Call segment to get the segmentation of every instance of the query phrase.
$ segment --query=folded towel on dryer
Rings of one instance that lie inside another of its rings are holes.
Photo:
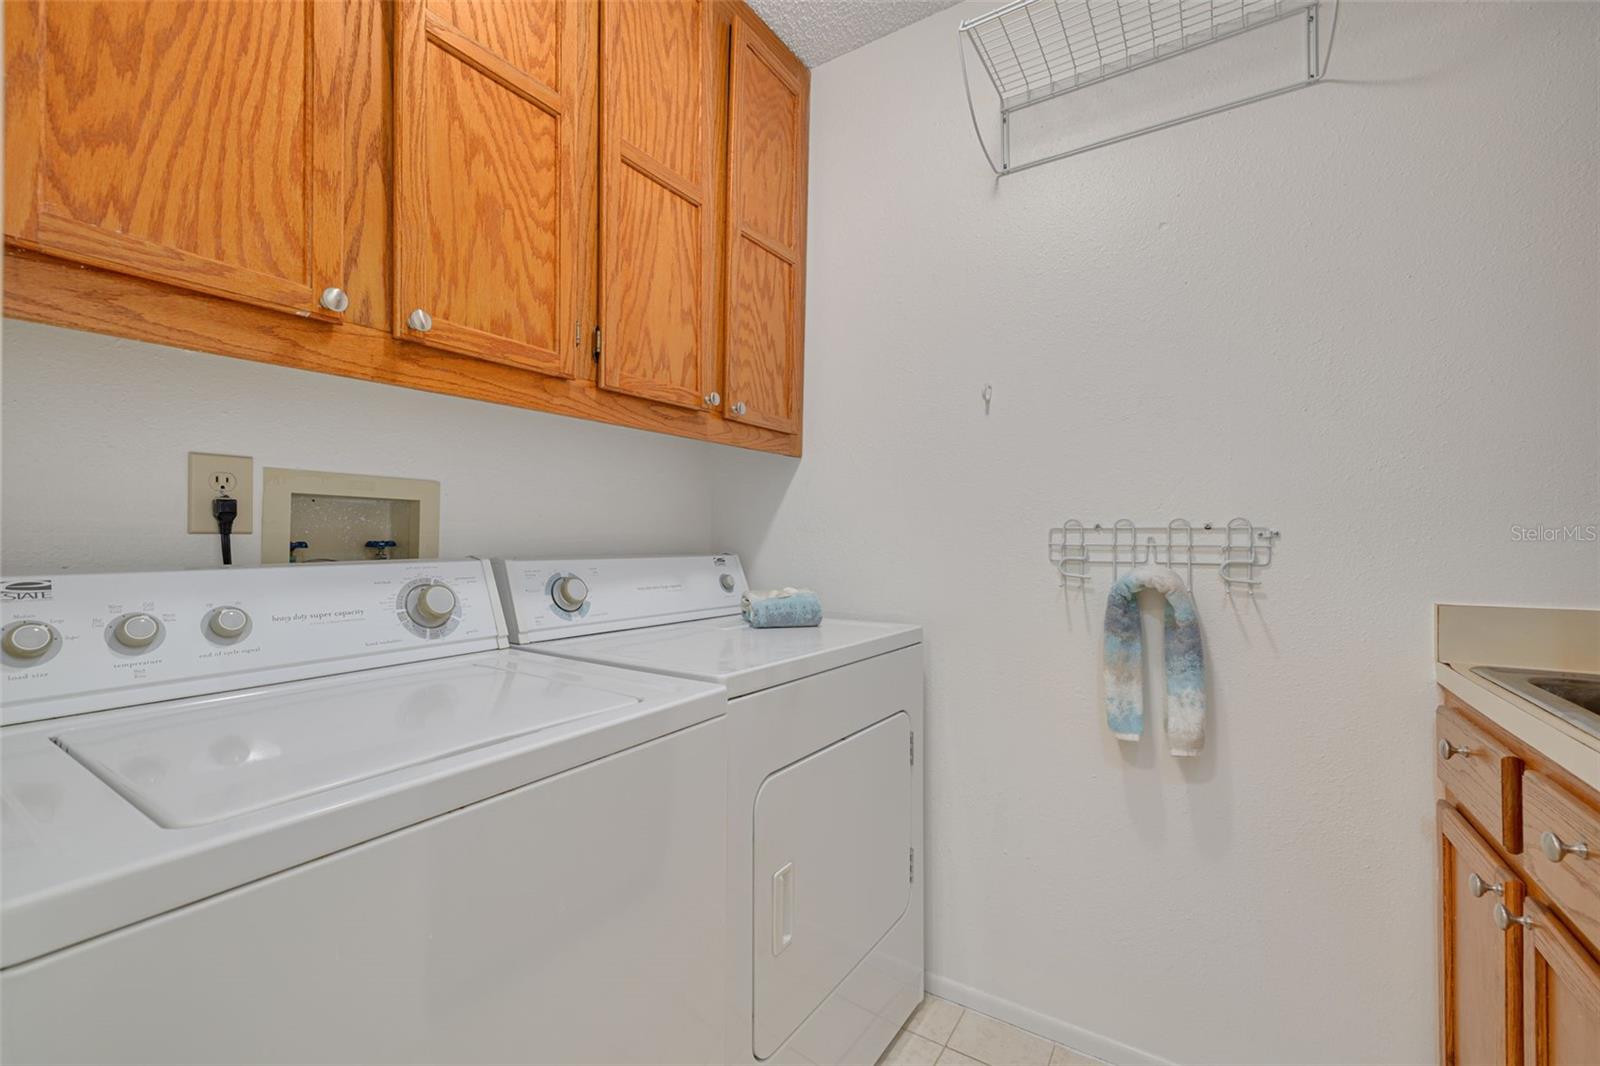
[[[810,590],[787,587],[782,589],[765,591],[747,591],[742,599],[742,613],[745,620],[754,628],[807,627],[818,626],[823,618],[818,596]]]
[[[1116,582],[1108,597],[1104,631],[1103,665],[1107,724],[1114,735],[1121,740],[1137,740],[1143,733],[1141,622],[1136,593],[1149,588],[1165,596],[1163,641],[1167,691],[1165,722],[1168,742],[1172,756],[1198,756],[1204,744],[1206,707],[1204,658],[1195,604],[1179,573],[1165,567],[1146,565],[1135,568]]]

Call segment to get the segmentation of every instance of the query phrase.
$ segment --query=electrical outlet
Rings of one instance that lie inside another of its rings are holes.
[[[188,453],[188,524],[190,533],[216,535],[219,531],[212,510],[212,500],[225,495],[238,501],[238,513],[231,531],[236,534],[253,532],[253,461],[252,457],[199,453]]]

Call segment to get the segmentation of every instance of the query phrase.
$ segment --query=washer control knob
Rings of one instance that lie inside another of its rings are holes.
[[[113,630],[114,639],[123,646],[130,649],[146,647],[156,640],[161,630],[160,623],[150,614],[136,613],[125,616],[117,622]]]
[[[719,578],[720,584],[724,591],[731,592],[735,589],[736,582],[734,578],[731,574],[725,573]]]
[[[586,583],[579,577],[574,575],[559,578],[552,587],[552,598],[559,608],[569,613],[578,611],[586,602],[588,591]]]
[[[36,658],[44,654],[55,637],[55,632],[48,624],[34,621],[24,621],[5,632],[4,637],[0,642],[5,653],[14,657],[24,659]]]
[[[208,622],[208,627],[211,633],[222,639],[234,639],[242,635],[248,626],[250,619],[245,611],[234,607],[221,607],[211,612]]]
[[[414,594],[408,607],[408,614],[414,623],[427,628],[436,628],[448,621],[455,609],[457,601],[454,591],[444,584],[430,584],[419,587]]]

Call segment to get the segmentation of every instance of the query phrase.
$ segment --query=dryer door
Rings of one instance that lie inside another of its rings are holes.
[[[911,798],[910,720],[903,711],[860,731],[768,777],[757,794],[754,813],[754,929],[753,1052],[759,1059],[772,1055],[906,911],[910,896]]]

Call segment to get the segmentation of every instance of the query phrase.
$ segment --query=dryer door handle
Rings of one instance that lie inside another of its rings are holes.
[[[786,864],[772,876],[772,952],[774,956],[780,955],[791,945],[793,938],[794,886],[794,868],[792,862]]]

